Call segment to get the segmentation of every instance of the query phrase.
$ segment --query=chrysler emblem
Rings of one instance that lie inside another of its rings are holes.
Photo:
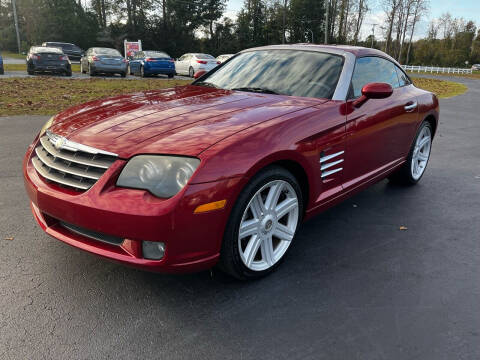
[[[64,145],[66,141],[67,140],[63,137],[59,137],[59,138],[55,140],[54,145],[56,149],[61,149]]]

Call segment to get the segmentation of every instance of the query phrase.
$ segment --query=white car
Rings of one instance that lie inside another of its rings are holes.
[[[197,53],[188,53],[180,57],[175,63],[175,67],[177,75],[187,75],[193,77],[196,72],[203,70],[207,72],[211,70],[216,67],[220,63],[212,56],[207,54]]]
[[[223,55],[219,55],[216,59],[218,62],[222,63],[224,62],[233,56],[235,54],[221,54]]]

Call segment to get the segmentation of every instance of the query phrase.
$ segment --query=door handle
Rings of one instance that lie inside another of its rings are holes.
[[[417,106],[417,102],[415,101],[416,102],[412,102],[406,103],[408,104],[404,106],[404,109],[408,112],[413,111]]]

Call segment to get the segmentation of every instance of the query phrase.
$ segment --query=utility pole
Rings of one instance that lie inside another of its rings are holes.
[[[326,4],[325,19],[325,28],[324,33],[325,31],[324,38],[324,44],[328,44],[328,27],[329,9],[329,0],[325,0]]]
[[[371,47],[372,49],[374,44],[375,28],[375,27],[379,24],[374,23],[376,24],[372,24],[372,36],[371,43]]]
[[[283,29],[282,38],[282,44],[285,44],[285,32],[286,18],[286,14],[287,0],[284,0],[283,15],[283,24],[282,31]]]
[[[16,8],[16,4],[15,0],[12,0],[13,13],[14,17],[14,21],[16,33],[17,43],[18,51],[19,55],[21,52],[20,37],[19,33],[18,20]]]

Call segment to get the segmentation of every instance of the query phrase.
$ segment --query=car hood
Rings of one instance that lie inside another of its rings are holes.
[[[118,154],[121,158],[128,158],[136,154],[143,153],[174,154],[196,156],[212,145],[242,130],[277,117],[323,103],[325,99],[307,99],[303,98],[214,89],[205,87],[189,85],[170,89],[143,92],[90,102],[71,108],[57,115],[50,130],[73,141]]]

